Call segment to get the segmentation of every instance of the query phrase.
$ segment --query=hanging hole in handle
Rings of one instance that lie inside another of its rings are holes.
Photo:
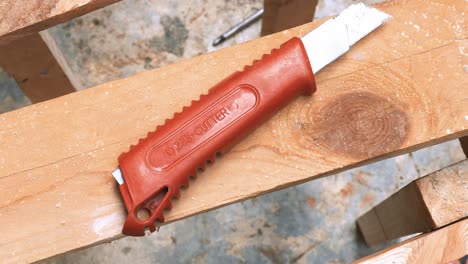
[[[138,220],[143,222],[149,219],[151,215],[151,213],[149,209],[143,207],[139,209],[138,209],[136,213],[136,216]]]
[[[164,187],[159,190],[160,191],[155,192],[152,196],[139,206],[142,206],[136,211],[135,215],[138,220],[143,222],[146,221],[151,218],[151,216],[161,205],[161,204],[168,193],[169,189],[168,187]]]
[[[156,210],[161,204],[168,193],[169,189],[168,187],[163,187],[158,191],[153,194],[143,205],[151,211],[149,212],[152,212]]]

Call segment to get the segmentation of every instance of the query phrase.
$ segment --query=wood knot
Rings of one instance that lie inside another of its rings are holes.
[[[306,124],[301,124],[303,139],[307,140],[309,145],[316,146],[322,149],[335,154],[356,159],[364,159],[380,155],[400,148],[404,143],[409,133],[410,122],[407,114],[388,99],[365,91],[357,91],[359,92],[346,93],[338,96],[316,111],[307,115],[309,120]]]

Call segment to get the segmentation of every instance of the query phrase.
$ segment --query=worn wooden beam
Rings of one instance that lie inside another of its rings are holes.
[[[466,137],[463,137],[459,139],[461,147],[465,155],[468,157],[468,136],[464,136]]]
[[[264,0],[264,13],[262,17],[262,26],[261,35],[264,36],[278,32],[310,22],[313,20],[318,0]]]
[[[417,236],[413,238],[354,262],[356,264],[385,264],[389,263],[402,264],[422,263],[431,264],[448,263],[459,259],[465,256],[468,252],[468,219],[465,219],[435,231]]]
[[[4,42],[12,40],[41,31],[53,26],[70,20],[74,18],[85,14],[119,1],[120,0],[82,0],[78,1],[68,0],[2,0],[0,3],[0,42]]]
[[[52,35],[47,30],[39,32],[39,34],[58,64],[72,85],[75,90],[80,90],[86,88],[81,82],[77,76],[73,73],[69,65],[61,51]]]
[[[468,198],[467,194],[468,186],[468,159],[414,181],[409,184],[359,218],[357,222],[359,228],[367,244],[374,245],[389,240],[409,235],[436,229],[466,217],[468,217]]]
[[[26,96],[34,103],[41,102],[76,91],[81,86],[75,79],[71,71],[52,38],[46,31],[41,33],[33,33],[27,36],[11,41],[6,44],[0,44],[0,66],[15,79],[18,85]]]
[[[445,141],[468,135],[465,117],[468,110],[466,102],[468,82],[464,66],[468,64],[467,57],[461,52],[468,47],[463,12],[466,7],[464,0],[398,0],[377,6],[394,16],[385,25],[352,48],[350,52],[317,74],[318,90],[314,96],[299,98],[259,128],[201,175],[182,195],[180,200],[174,203],[174,209],[166,215],[166,221],[171,222],[272,191]],[[0,115],[0,259],[15,262],[32,261],[119,237],[126,213],[115,182],[110,173],[117,165],[117,156],[167,118],[231,73],[242,68],[293,36],[301,36],[319,25],[321,21],[177,63]],[[429,18],[444,16],[444,23]]]

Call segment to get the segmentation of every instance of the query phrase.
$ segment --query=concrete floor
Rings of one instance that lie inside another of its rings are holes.
[[[49,259],[43,263],[253,263],[346,263],[369,254],[385,246],[370,248],[364,245],[356,231],[355,222],[357,217],[414,179],[463,159],[464,156],[456,140],[325,178],[299,185],[213,211],[162,227],[160,232],[143,238],[127,238]],[[50,29],[75,74],[86,88],[214,50],[210,43],[218,35],[257,9],[262,7],[262,0],[211,1],[207,0],[184,1],[140,0],[127,0]],[[0,70],[0,113],[30,104],[16,86],[15,82]],[[350,0],[320,0],[316,14],[317,18],[335,14],[354,1]],[[259,37],[261,23],[257,23],[224,43],[221,48]],[[363,1],[371,4],[379,1]]]

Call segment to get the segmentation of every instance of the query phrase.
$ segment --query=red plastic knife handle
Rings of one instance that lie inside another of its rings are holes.
[[[124,234],[134,236],[143,236],[147,227],[153,233],[156,229],[155,221],[164,222],[163,211],[172,207],[171,198],[179,198],[181,186],[188,187],[190,177],[196,177],[198,172],[204,170],[206,162],[214,162],[215,156],[227,150],[293,99],[303,94],[312,94],[316,89],[314,76],[302,41],[295,37],[281,45],[280,49],[274,49],[270,55],[264,55],[260,61],[253,61],[253,65],[244,67],[243,71],[234,73],[210,89],[207,95],[202,95],[198,101],[192,101],[192,104],[157,128],[155,132],[151,132],[135,146],[130,146],[130,151],[119,155],[119,165],[125,180],[120,188],[128,213],[123,229]],[[141,217],[145,211],[147,217]]]

